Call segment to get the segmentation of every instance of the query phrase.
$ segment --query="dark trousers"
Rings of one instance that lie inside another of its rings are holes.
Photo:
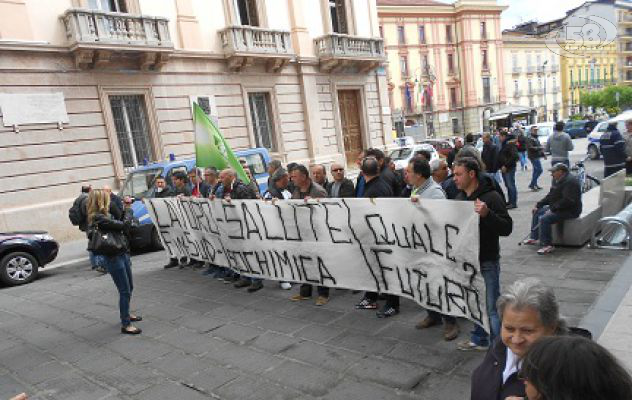
[[[302,284],[300,287],[300,295],[304,297],[311,297],[312,295],[312,285],[308,284]],[[329,287],[319,286],[317,286],[317,292],[319,296],[325,297],[329,298]]]
[[[400,304],[400,300],[399,296],[393,295],[388,294],[387,296],[386,294],[386,306],[390,306],[396,309],[399,309]],[[377,292],[365,292],[364,298],[372,302],[377,302],[379,295]]]
[[[131,260],[129,254],[123,254],[121,255],[112,257],[104,256],[103,259],[107,270],[118,290],[119,294],[119,304],[121,324],[125,327],[130,325],[130,304],[133,287],[133,282],[131,268]]]
[[[444,320],[442,321],[446,324],[454,324],[457,322],[456,317],[451,316],[439,313],[439,312],[428,310],[428,316],[432,318],[437,321]]]

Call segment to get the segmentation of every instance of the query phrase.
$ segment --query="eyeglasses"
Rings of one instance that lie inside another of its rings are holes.
[[[339,172],[344,171],[344,168],[339,168],[335,169],[332,169],[332,172]]]

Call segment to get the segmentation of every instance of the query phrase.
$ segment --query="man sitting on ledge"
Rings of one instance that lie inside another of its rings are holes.
[[[581,188],[578,179],[570,173],[567,165],[562,163],[557,163],[550,169],[553,180],[553,184],[547,196],[537,203],[535,207],[532,211],[533,215],[531,229],[530,238],[523,241],[523,244],[530,245],[535,245],[539,242],[542,247],[538,250],[538,254],[544,255],[553,252],[555,248],[552,245],[552,224],[558,223],[564,220],[576,218],[580,216],[582,211]]]

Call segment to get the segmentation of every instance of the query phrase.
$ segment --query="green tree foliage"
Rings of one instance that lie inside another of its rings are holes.
[[[605,108],[610,115],[610,111],[614,111],[613,114],[617,114],[617,106],[619,110],[632,107],[632,87],[626,86],[618,86],[610,86],[598,91],[588,92],[583,90],[580,94],[580,101],[581,105],[596,108]],[[617,105],[616,93],[619,93],[620,98]]]

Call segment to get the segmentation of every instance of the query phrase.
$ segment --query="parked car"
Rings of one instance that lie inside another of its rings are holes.
[[[538,129],[538,139],[542,146],[545,147],[548,141],[549,136],[553,133],[555,124],[554,122],[542,122],[544,123],[539,123],[532,125],[527,126],[525,129],[525,134],[530,135],[531,128],[537,125]]]
[[[146,197],[153,197],[155,179],[160,176],[165,178],[167,183],[171,183],[171,177],[177,170],[187,173],[195,167],[195,159],[187,159],[153,163],[136,168],[129,173],[119,193],[120,197],[129,196],[134,199],[132,206],[134,217],[139,220],[139,225],[132,230],[130,241],[132,250],[149,249],[161,249],[161,245],[159,237],[146,208],[142,200]],[[257,148],[234,152],[236,157],[245,160],[262,193],[267,189],[267,182],[269,175],[267,171],[267,166],[270,161],[269,152],[264,148]]]
[[[582,120],[572,120],[565,124],[564,131],[569,134],[572,139],[585,137],[591,132],[594,127],[598,122],[594,121]]]
[[[58,253],[59,247],[58,243],[46,231],[24,231],[22,232],[14,232],[0,233],[0,280],[3,284],[14,286],[28,283],[37,278],[38,270],[55,259]]]
[[[452,143],[448,140],[444,139],[426,139],[421,142],[421,144],[429,144],[433,146],[440,156],[447,157],[454,147]]]
[[[389,156],[394,162],[397,170],[405,168],[410,160],[415,154],[417,151],[424,150],[431,152],[431,160],[437,159],[439,158],[439,154],[435,148],[431,144],[423,143],[411,146],[407,146],[396,149],[390,152]]]
[[[625,125],[625,121],[632,119],[632,112],[623,112],[617,116],[606,121],[599,122],[588,136],[588,140],[587,155],[594,160],[601,158],[600,149],[600,139],[603,133],[606,131],[609,124],[613,123],[617,123],[617,128],[623,135],[627,132]]]

